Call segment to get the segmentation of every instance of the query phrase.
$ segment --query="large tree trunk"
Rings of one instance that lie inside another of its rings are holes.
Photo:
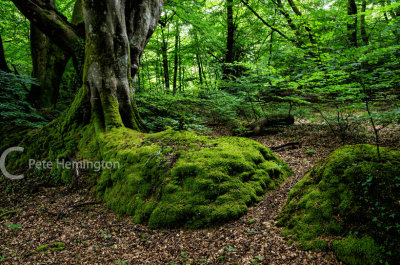
[[[2,40],[1,35],[0,36],[0,71],[4,71],[5,72],[10,73],[11,71],[8,66],[6,61],[5,56]]]
[[[143,51],[156,27],[165,0],[141,0],[137,1],[113,0],[96,1],[92,0],[82,0],[82,6],[86,37],[85,56],[83,71],[83,87],[77,95],[64,121],[64,126],[77,121],[88,122],[89,118],[94,123],[96,130],[106,130],[116,127],[124,126],[139,130],[143,129],[135,103],[134,96],[137,73]],[[52,8],[45,5],[42,0],[11,0],[24,15],[62,49],[73,56],[81,43],[79,25],[74,25],[68,22],[62,15]]]
[[[109,129],[124,126],[138,130],[142,129],[134,99],[134,86],[143,50],[154,30],[162,9],[163,1],[152,1],[148,0],[138,1],[128,1],[127,6],[123,0],[109,0],[105,1],[83,0],[83,8],[86,31],[86,52],[84,70],[84,91],[89,91],[92,110],[92,118],[97,128]]]
[[[33,24],[31,24],[30,38],[32,62],[33,69],[32,76],[38,80],[40,85],[32,85],[29,95],[30,100],[35,107],[42,109],[52,109],[55,105],[57,101],[61,79],[65,69],[66,64],[69,58],[70,57]],[[55,9],[55,0],[45,0],[45,4]]]

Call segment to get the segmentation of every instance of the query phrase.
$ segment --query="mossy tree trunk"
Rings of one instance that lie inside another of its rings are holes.
[[[143,127],[135,103],[134,96],[136,80],[142,53],[156,27],[163,6],[164,0],[147,0],[133,1],[111,0],[98,1],[92,0],[82,0],[82,11],[85,27],[85,57],[83,69],[83,86],[77,95],[65,119],[68,124],[77,120],[85,122],[92,121],[98,130],[108,130],[112,128],[123,126],[141,131]],[[42,0],[12,0],[21,12],[34,24],[61,48],[69,54],[74,54],[78,44],[82,42],[78,26],[70,23],[54,9],[46,6]]]
[[[124,126],[138,130],[143,129],[135,103],[134,96],[134,90],[141,57],[144,49],[157,24],[162,9],[163,1],[120,1],[109,0],[102,2],[91,0],[83,0],[83,10],[85,23],[86,39],[85,60],[83,78],[85,91],[89,92],[92,111],[92,119],[97,127],[107,129]]]
[[[43,109],[52,109],[56,104],[59,92],[59,88],[66,64],[70,56],[69,56],[61,49],[49,38],[33,24],[31,24],[30,40],[33,70],[32,75],[33,77],[38,79],[40,85],[32,85],[29,95],[29,99],[35,107]],[[46,0],[45,4],[52,8],[55,8],[55,0]]]

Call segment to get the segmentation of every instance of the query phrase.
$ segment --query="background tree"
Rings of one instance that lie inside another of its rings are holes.
[[[50,109],[54,107],[57,102],[60,84],[69,56],[61,49],[33,24],[31,24],[30,37],[30,42],[32,61],[32,76],[38,80],[40,85],[33,85],[30,90],[29,97],[30,100],[35,107],[45,109]],[[55,0],[47,0],[43,2],[49,8],[56,9]]]

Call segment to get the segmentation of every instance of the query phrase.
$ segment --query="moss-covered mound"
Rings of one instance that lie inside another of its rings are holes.
[[[276,157],[271,151],[255,141],[243,138],[230,137],[226,138],[212,138],[201,136],[188,132],[168,130],[157,134],[143,134],[123,128],[113,130],[100,137],[102,159],[109,161],[116,161],[120,162],[120,168],[115,171],[109,170],[102,173],[97,186],[98,196],[106,201],[110,208],[119,213],[132,215],[135,222],[140,223],[147,222],[151,228],[184,226],[194,228],[203,227],[221,223],[238,218],[246,213],[248,206],[260,201],[266,192],[277,187],[288,175],[291,171],[289,167]]]
[[[285,226],[284,235],[291,236],[292,240],[298,241],[298,245],[305,249],[319,249],[332,248],[339,259],[348,264],[379,264],[386,261],[391,265],[400,260],[400,151],[385,148],[381,148],[382,158],[379,162],[375,146],[367,145],[344,146],[334,152],[327,158],[308,172],[304,178],[295,185],[289,193],[289,197],[279,217],[278,225]]]
[[[169,130],[154,134],[146,134],[123,128],[113,129],[105,133],[101,132],[96,133],[93,125],[62,130],[62,124],[57,120],[45,127],[31,131],[18,145],[25,148],[24,153],[14,152],[7,158],[9,172],[14,174],[25,173],[26,188],[41,183],[53,183],[70,184],[83,176],[88,177],[91,185],[95,185],[97,196],[106,202],[111,209],[118,213],[133,216],[133,220],[138,223],[147,223],[151,228],[170,227],[183,227],[198,228],[226,222],[238,218],[246,213],[248,206],[262,200],[262,195],[278,186],[291,173],[291,169],[267,148],[253,140],[235,137],[215,138],[200,136],[190,132]],[[102,171],[97,171],[99,165],[79,170],[57,166],[58,162],[83,162],[87,165],[96,161],[112,162],[101,166]],[[29,159],[53,162],[53,168],[28,168]],[[117,168],[108,169],[109,165]]]

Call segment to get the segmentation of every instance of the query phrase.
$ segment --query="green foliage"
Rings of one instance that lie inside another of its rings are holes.
[[[29,38],[30,34],[30,22],[22,15],[11,1],[2,1],[0,8],[0,12],[2,15],[0,18],[0,33],[3,41],[5,57],[8,63],[16,67],[21,74],[26,75],[31,73],[31,55]]]
[[[104,160],[111,161],[118,161],[122,164],[118,170],[103,172],[98,182],[97,190],[99,198],[104,199],[110,208],[118,213],[132,215],[135,222],[140,223],[147,222],[150,228],[186,226],[184,227],[196,228],[219,224],[238,218],[247,212],[247,207],[261,200],[264,193],[277,187],[290,173],[289,167],[282,162],[269,150],[260,144],[249,139],[229,137],[216,139],[196,135],[189,132],[177,132],[170,130],[155,134],[146,135],[124,129],[118,129],[110,132],[101,137],[100,144]]]
[[[182,93],[174,96],[170,94],[158,93],[147,93],[143,92],[136,95],[137,104],[142,117],[146,126],[153,132],[158,132],[170,128],[178,130],[189,130],[203,133],[208,131],[207,125],[223,125],[228,128],[233,127],[237,127],[241,119],[251,120],[260,116],[261,110],[255,105],[256,110],[251,107],[251,102],[247,101],[246,96],[235,95],[221,91],[214,91],[206,92],[200,91],[197,93]]]
[[[245,120],[249,121],[257,118],[261,115],[261,111],[259,107],[252,105],[251,99],[249,100],[246,93],[239,92],[235,94],[229,93],[223,91],[221,92],[204,92],[200,94],[201,97],[208,100],[205,114],[207,118],[211,123],[222,124],[226,126],[237,127],[240,120]]]
[[[170,94],[158,93],[138,93],[136,97],[138,108],[144,123],[151,131],[156,132],[163,131],[169,127],[178,130],[192,130],[202,132],[206,130],[201,112],[202,101],[189,94],[179,94],[175,96]]]
[[[369,260],[374,265],[380,256],[389,262],[399,259],[400,254],[398,250],[400,230],[400,225],[398,217],[400,210],[400,179],[397,175],[400,170],[400,151],[382,148],[381,155],[383,160],[379,161],[375,146],[367,145],[356,145],[354,146],[346,146],[335,151],[327,158],[308,172],[306,176],[293,187],[289,194],[288,200],[279,216],[278,224],[284,226],[284,235],[292,235],[292,239],[298,241],[300,246],[306,249],[326,249],[329,242],[327,238],[339,238],[343,235],[349,235],[343,240],[339,239],[331,245],[339,257],[345,261],[359,259],[349,264],[363,264],[363,260]],[[379,249],[379,253],[375,253],[375,249]]]
[[[21,228],[23,226],[19,224],[4,223],[4,227],[5,226],[11,230],[14,231]]]
[[[112,237],[112,235],[110,234],[105,233],[104,230],[100,230],[100,233],[103,238],[107,239]]]
[[[26,98],[28,91],[26,91],[26,87],[32,84],[36,84],[35,80],[27,76],[21,76],[0,71],[0,125],[2,129],[7,128],[35,128],[44,125],[46,121],[29,103]]]

